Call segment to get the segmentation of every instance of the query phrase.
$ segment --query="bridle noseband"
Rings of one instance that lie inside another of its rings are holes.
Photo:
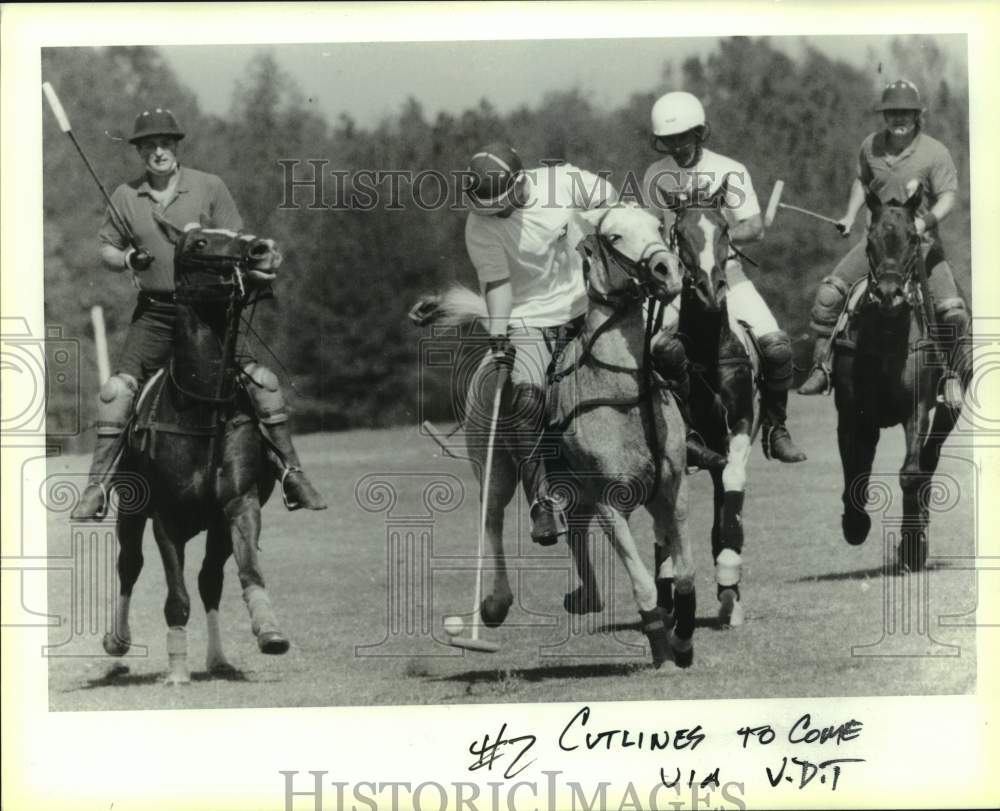
[[[617,309],[630,304],[636,304],[654,295],[654,281],[651,260],[660,250],[661,242],[652,240],[643,249],[638,259],[632,259],[616,249],[607,236],[601,233],[601,228],[606,218],[612,209],[608,209],[598,222],[592,238],[587,238],[594,247],[598,259],[608,271],[618,271],[627,277],[631,285],[606,294],[594,288],[590,278],[590,267],[588,262],[583,263],[588,298],[597,303]]]

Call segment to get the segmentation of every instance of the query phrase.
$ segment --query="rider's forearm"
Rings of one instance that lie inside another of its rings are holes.
[[[513,300],[510,278],[498,281],[488,282],[485,291],[485,297],[489,318],[488,328],[491,335],[498,336],[506,336]]]
[[[865,191],[864,186],[859,178],[855,178],[852,185],[848,203],[844,219],[853,223],[865,201]]]
[[[101,245],[100,252],[100,257],[107,270],[114,272],[121,272],[127,269],[125,260],[128,249],[120,249],[110,244],[105,243]]]
[[[933,227],[945,219],[952,211],[955,204],[956,196],[954,192],[943,192],[926,216],[924,216],[925,223],[928,228]]]
[[[730,241],[736,244],[745,244],[759,241],[763,236],[763,225],[762,218],[759,214],[751,217],[738,223],[730,229]]]

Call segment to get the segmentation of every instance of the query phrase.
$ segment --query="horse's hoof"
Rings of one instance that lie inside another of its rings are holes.
[[[266,631],[259,634],[257,638],[259,649],[262,653],[270,655],[281,655],[285,653],[289,650],[290,644],[288,639],[278,631]]]
[[[723,589],[719,596],[720,603],[719,614],[720,626],[724,628],[734,627],[738,627],[743,624],[745,619],[743,606],[741,601],[733,589]]]
[[[584,615],[590,613],[600,613],[603,609],[603,604],[599,593],[595,591],[590,591],[586,589],[581,585],[575,590],[564,595],[564,608],[569,614]]]
[[[668,634],[667,615],[663,610],[658,607],[648,611],[640,611],[641,627],[649,642],[654,668],[658,669],[669,659],[670,649],[670,643]]]
[[[508,595],[505,599],[498,598],[493,595],[487,595],[482,601],[480,607],[480,616],[485,626],[491,628],[499,627],[505,620],[513,601],[512,595]]]
[[[867,512],[862,511],[858,512],[853,511],[842,514],[842,529],[845,540],[851,545],[857,546],[864,543],[870,530],[871,524],[871,519]]]
[[[173,672],[168,674],[164,679],[163,685],[173,687],[171,686],[187,685],[192,681],[189,673],[185,671],[186,672]]]
[[[682,640],[677,635],[672,633],[670,636],[670,646],[673,652],[673,658],[677,667],[685,669],[691,666],[693,662],[693,645],[692,640]]]
[[[106,633],[103,637],[102,644],[105,651],[108,655],[117,656],[124,656],[130,649],[130,639],[123,639],[112,633]]]

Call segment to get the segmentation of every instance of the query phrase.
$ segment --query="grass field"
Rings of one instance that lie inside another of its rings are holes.
[[[605,586],[605,610],[582,620],[563,613],[561,596],[575,584],[567,548],[541,549],[514,537],[527,537],[524,519],[508,511],[508,557],[517,600],[505,626],[484,633],[501,645],[499,654],[464,653],[443,644],[442,617],[468,612],[472,606],[478,509],[472,473],[467,463],[439,457],[436,446],[414,428],[299,437],[298,444],[309,473],[331,503],[329,511],[287,513],[278,500],[265,506],[261,558],[275,608],[293,647],[284,657],[267,657],[257,652],[231,559],[221,609],[227,655],[238,671],[234,679],[211,679],[204,673],[205,621],[195,583],[205,541],[199,537],[188,544],[187,581],[193,604],[188,635],[194,681],[171,689],[160,684],[166,665],[163,573],[150,528],[145,539],[146,563],[132,602],[133,642],[149,650],[126,660],[131,672],[113,679],[105,677],[112,660],[102,654],[99,629],[67,639],[67,625],[49,632],[58,654],[49,659],[50,708],[60,710],[372,705],[432,703],[947,694],[975,691],[975,575],[954,558],[974,554],[974,474],[970,450],[954,437],[946,444],[940,474],[961,492],[956,506],[932,518],[930,570],[925,579],[882,576],[883,523],[878,512],[867,544],[850,548],[839,535],[840,466],[835,443],[835,414],[831,398],[792,398],[790,428],[811,457],[807,463],[787,467],[765,461],[757,447],[752,454],[745,520],[743,595],[749,622],[739,629],[719,630],[715,623],[715,585],[708,537],[711,497],[707,474],[692,479],[692,531],[696,540],[699,598],[694,667],[652,671],[627,578],[602,542],[593,546]],[[898,468],[902,460],[902,431],[885,431],[874,468],[893,493],[887,525],[899,514]],[[910,632],[884,634],[885,606],[900,608],[900,593],[919,587],[925,588],[930,612],[912,607]],[[426,554],[402,558],[402,566],[387,565],[387,532],[427,539]],[[381,474],[398,499],[388,512],[376,510],[377,490],[362,508],[357,486],[369,474]],[[72,535],[63,512],[48,520],[49,555],[69,555]],[[65,579],[49,578],[49,613],[73,617]],[[398,633],[389,634],[388,582],[414,584],[393,607]],[[49,474],[85,472],[85,457],[53,457]],[[640,513],[632,524],[652,562],[649,521]],[[434,480],[456,487],[453,502],[435,500]],[[869,656],[852,655],[852,647],[879,642]],[[928,650],[953,656],[911,655]]]

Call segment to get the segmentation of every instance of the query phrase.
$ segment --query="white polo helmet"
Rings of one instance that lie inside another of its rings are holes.
[[[662,95],[655,103],[651,112],[652,131],[655,136],[667,136],[679,134],[698,127],[706,127],[706,119],[704,109],[699,99],[689,92],[677,91]]]

